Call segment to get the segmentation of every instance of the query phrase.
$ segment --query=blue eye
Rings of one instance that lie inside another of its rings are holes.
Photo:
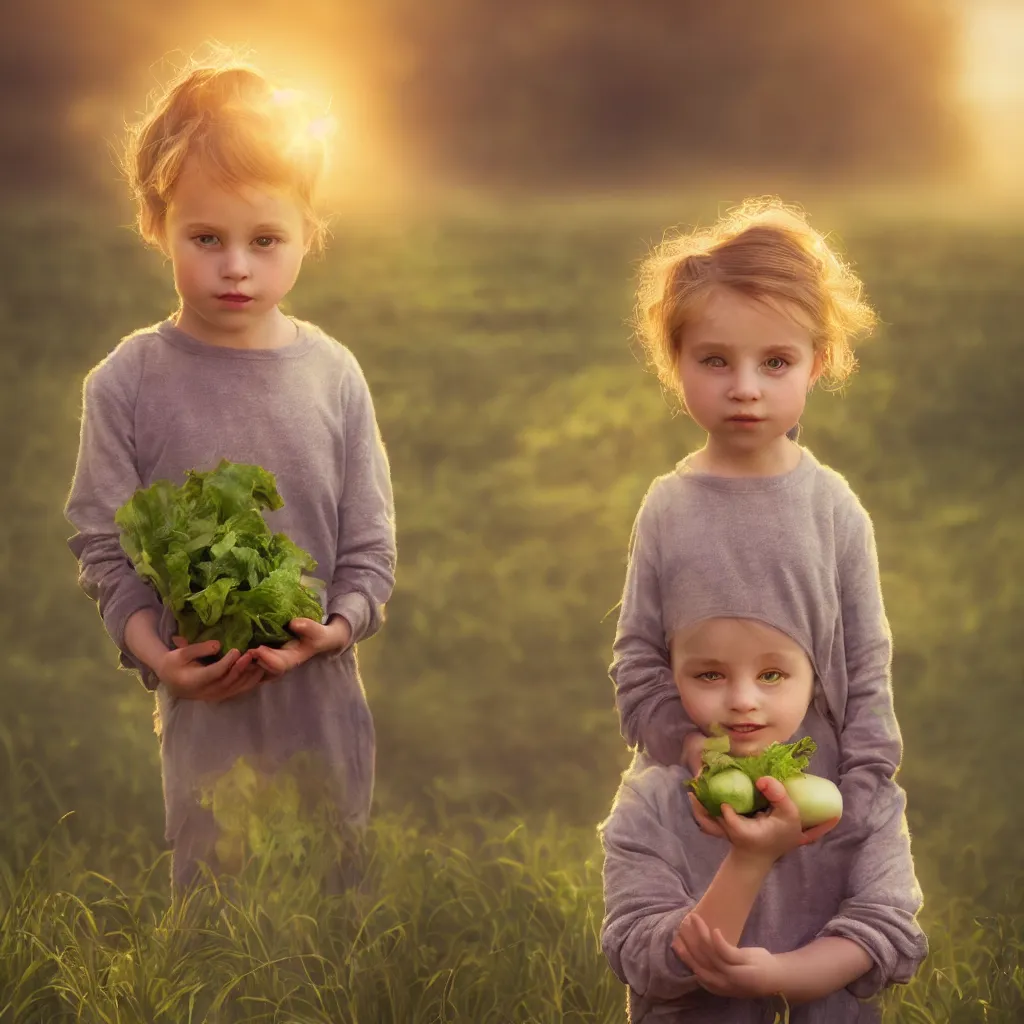
[[[214,244],[218,241],[217,236],[210,234],[201,234],[194,237],[194,240],[202,247],[209,247],[210,244]]]
[[[764,682],[770,685],[774,685],[782,681],[783,677],[783,673],[777,670],[770,670],[761,674],[760,678]]]
[[[718,367],[726,365],[725,364],[724,360],[718,356],[710,356],[701,360],[702,365]]]
[[[789,365],[788,361],[781,357],[770,357],[764,362],[769,369],[781,369]],[[772,363],[775,363],[779,365],[772,366]]]
[[[710,682],[716,681],[719,679],[724,678],[723,674],[715,671],[708,671],[703,673],[698,674],[695,678]]]
[[[254,240],[256,245],[260,248],[268,249],[273,247],[279,240],[272,236],[261,236]]]

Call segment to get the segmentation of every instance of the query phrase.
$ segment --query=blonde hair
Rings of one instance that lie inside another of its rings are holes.
[[[326,229],[314,206],[315,191],[326,161],[325,131],[320,130],[328,119],[312,117],[308,103],[298,91],[277,89],[258,69],[220,48],[211,59],[190,62],[154,100],[148,113],[137,124],[129,125],[123,167],[136,206],[138,230],[147,243],[160,246],[169,201],[187,160],[193,158],[222,185],[231,188],[249,185],[288,189],[299,202],[310,234],[310,249],[322,249]]]
[[[685,328],[698,319],[712,290],[722,287],[769,304],[809,330],[815,353],[821,356],[822,378],[840,387],[856,367],[851,340],[870,331],[876,323],[875,313],[862,297],[862,282],[808,223],[803,213],[773,197],[746,200],[712,227],[666,238],[642,263],[633,323],[638,337],[663,386],[679,393],[677,366]]]

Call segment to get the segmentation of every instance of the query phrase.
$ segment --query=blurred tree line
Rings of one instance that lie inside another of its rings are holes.
[[[360,90],[411,171],[481,185],[643,184],[722,167],[831,175],[914,173],[943,169],[963,154],[963,129],[955,99],[957,20],[949,0],[861,0],[856,4],[815,0],[643,0],[642,4],[615,0],[381,0],[365,7],[355,0],[306,0],[286,5],[266,0],[224,0],[213,13],[197,0],[183,0],[175,17],[147,0],[127,6],[116,0],[17,0],[0,39],[0,95],[6,112],[0,138],[0,182],[10,186],[80,177],[97,158],[97,133],[114,139],[121,121],[141,108],[145,93],[159,81],[157,64],[170,49],[187,54],[207,38],[254,46],[255,57],[321,65],[331,87]]]

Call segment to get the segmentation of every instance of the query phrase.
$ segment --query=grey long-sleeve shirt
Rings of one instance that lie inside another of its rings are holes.
[[[365,378],[351,351],[303,321],[294,344],[274,349],[244,350],[204,344],[167,321],[127,337],[86,376],[79,454],[65,515],[77,532],[68,542],[79,563],[79,585],[95,601],[124,667],[137,669],[148,688],[157,689],[169,839],[173,837],[194,800],[194,785],[202,775],[222,771],[243,753],[275,763],[302,749],[322,752],[348,789],[347,810],[360,819],[368,812],[372,786],[374,747],[373,726],[352,648],[315,657],[281,679],[223,704],[175,699],[124,646],[125,623],[134,612],[149,607],[158,612],[160,638],[170,647],[176,624],[154,590],[138,577],[120,545],[113,512],[137,490],[161,478],[183,484],[187,469],[212,470],[220,460],[259,464],[274,473],[285,506],[265,514],[268,524],[311,553],[317,563],[314,575],[326,582],[325,619],[339,613],[351,623],[353,644],[377,632],[394,585],[396,554],[393,498],[388,463]]]
[[[695,728],[685,714],[674,683],[671,653],[673,635],[686,623],[716,616],[767,618],[794,637],[805,637],[821,684],[816,697],[818,710],[833,722],[840,736],[839,771],[844,802],[854,818],[870,829],[873,794],[879,782],[893,778],[902,758],[902,740],[894,712],[891,681],[891,637],[883,606],[873,529],[868,515],[844,478],[802,448],[800,461],[790,473],[767,477],[725,477],[692,471],[688,458],[652,483],[635,520],[611,670],[624,738],[662,764],[679,763],[684,735]]]
[[[705,835],[696,824],[687,799],[689,772],[682,766],[664,767],[642,753],[624,777],[609,816],[600,829],[605,854],[604,877],[605,916],[601,935],[603,949],[616,976],[629,987],[629,1007],[632,1024],[771,1024],[782,1001],[725,999],[705,992],[670,947],[677,925],[703,896],[729,848],[726,840]],[[865,976],[824,999],[792,1009],[792,1024],[871,1024],[881,1019],[876,1004],[863,1002],[888,984],[908,982],[927,953],[927,939],[915,919],[923,900],[914,872],[905,817],[905,795],[890,781],[881,788],[869,835],[865,835],[847,816],[823,840],[788,853],[777,861],[756,899],[739,943],[784,953],[805,946],[819,936],[840,936],[856,942],[868,952],[874,964]],[[819,746],[807,770],[837,782],[838,744],[833,727],[812,704],[796,736],[810,735]]]

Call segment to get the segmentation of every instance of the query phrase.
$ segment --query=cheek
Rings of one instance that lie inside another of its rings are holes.
[[[186,283],[193,282],[200,278],[202,272],[201,263],[197,253],[190,247],[184,246],[172,248],[171,253],[175,279],[180,283]]]
[[[680,685],[676,683],[684,709],[695,724],[702,725],[714,717],[714,713],[721,703],[721,697],[722,691],[710,688],[699,688],[684,684]]]

